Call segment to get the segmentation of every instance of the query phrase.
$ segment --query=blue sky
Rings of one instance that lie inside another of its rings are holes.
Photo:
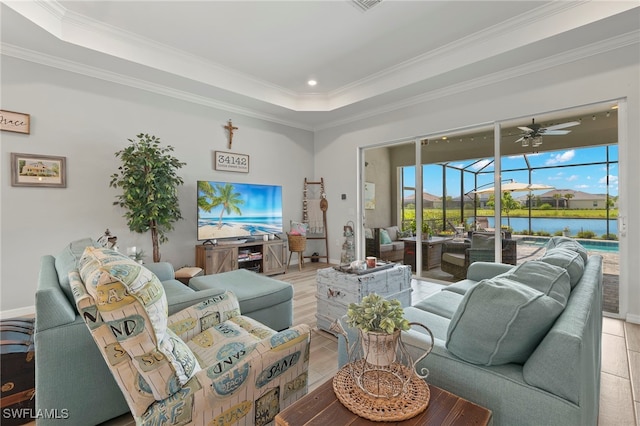
[[[557,189],[568,189],[595,194],[603,194],[607,193],[606,184],[607,171],[605,164],[599,164],[584,166],[566,167],[572,165],[606,161],[606,146],[595,147],[548,152],[527,155],[532,168],[543,167],[532,172],[531,182],[552,186]],[[518,182],[528,183],[528,174],[523,156],[502,157],[502,180],[511,179]],[[424,166],[425,192],[438,196],[442,196],[442,168],[438,165]],[[618,196],[618,145],[611,145],[609,149],[609,161],[614,163],[609,165],[609,195]],[[483,160],[479,163],[466,169],[475,172],[481,169],[484,173],[478,173],[478,187],[486,188],[493,185],[493,164],[482,169],[491,160]],[[447,174],[447,194],[455,198],[460,194],[460,171],[448,169]],[[464,192],[473,191],[475,187],[473,173],[464,173]],[[415,182],[415,168],[405,168],[405,185],[411,186],[410,182]],[[471,165],[474,161],[449,163],[452,167],[461,168]],[[547,191],[533,191],[536,196]],[[505,171],[511,169],[526,169],[521,171]]]
[[[243,217],[270,216],[282,217],[282,187],[274,185],[262,185],[238,183],[230,183],[234,186],[234,191],[241,194],[240,198],[244,200],[244,204],[239,205]],[[221,207],[216,207],[208,214],[200,211],[201,217],[218,217]],[[214,187],[218,185],[224,186],[226,182],[216,182],[210,181]],[[225,218],[230,216],[225,213]]]

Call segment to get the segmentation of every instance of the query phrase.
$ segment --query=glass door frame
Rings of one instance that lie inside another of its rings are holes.
[[[371,148],[395,145],[401,143],[414,143],[415,151],[416,180],[416,238],[421,238],[422,214],[417,214],[423,211],[422,196],[417,196],[422,194],[422,157],[421,142],[426,139],[435,138],[444,133],[440,132],[437,134],[427,135],[405,140],[358,147],[356,226],[359,232],[359,244],[357,244],[357,254],[359,258],[364,258],[365,251],[364,228],[364,171],[365,151]],[[617,128],[619,157],[618,165],[619,169],[618,176],[622,177],[626,176],[625,170],[628,166],[625,161],[628,143],[628,110],[626,97],[592,103],[591,106],[605,105],[613,103],[617,104],[618,110]],[[504,123],[515,121],[518,117],[472,126],[476,128],[481,128],[489,124],[493,125],[494,131],[494,195],[501,194],[502,157],[501,144],[502,134],[501,129]],[[624,179],[619,179],[618,188],[619,199],[618,212],[619,255],[621,264],[629,261],[626,237],[626,225],[628,218],[624,188],[625,184]],[[625,273],[625,269],[619,269],[619,310],[618,315],[608,315],[613,317],[624,318],[628,309],[628,300],[622,296],[628,294],[628,278]],[[494,223],[501,223],[501,196],[497,195],[495,199],[495,206]],[[562,114],[591,105],[581,105],[548,112],[537,115]],[[422,255],[421,244],[416,244],[416,259],[421,259]],[[496,259],[501,259],[501,246],[496,243],[495,250]],[[420,276],[422,271],[421,262],[417,261],[415,275]],[[450,134],[470,130],[466,127],[446,132]],[[496,227],[496,236],[500,235],[500,229]]]

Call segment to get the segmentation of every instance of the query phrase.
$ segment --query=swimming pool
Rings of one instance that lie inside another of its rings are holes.
[[[575,239],[589,251],[615,252],[616,254],[619,250],[619,246],[618,241],[602,240]],[[518,239],[518,244],[530,245],[531,246],[542,246],[546,245],[550,238],[542,237],[536,237],[526,236]]]

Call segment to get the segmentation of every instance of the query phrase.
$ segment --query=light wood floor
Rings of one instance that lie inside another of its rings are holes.
[[[640,325],[605,317],[603,326],[601,388],[601,396],[599,426],[638,426],[637,414],[640,410]],[[316,283],[315,278],[317,269],[328,267],[326,263],[305,263],[303,270],[299,271],[297,265],[290,267],[287,273],[273,278],[292,283],[294,287],[294,324],[306,323],[312,327],[309,380],[310,391],[332,377],[337,371],[337,340],[333,335],[316,329]],[[441,285],[413,280],[412,285],[413,289],[412,298],[414,303],[432,293],[440,290]],[[133,425],[134,422],[129,414],[105,423],[109,426]]]

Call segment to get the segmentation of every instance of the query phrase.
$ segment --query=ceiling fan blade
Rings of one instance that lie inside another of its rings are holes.
[[[550,130],[565,129],[563,128],[571,127],[577,125],[581,124],[580,123],[579,121],[571,121],[573,122],[568,122],[554,125],[546,127],[545,129]]]
[[[518,143],[522,142],[525,138],[524,136],[522,137],[521,137],[514,142],[514,143]]]
[[[565,135],[571,132],[570,130],[545,130],[540,132],[540,133],[546,135]]]
[[[523,131],[526,132],[530,133],[534,131],[534,130],[528,127],[523,126],[521,127],[519,126],[518,128]]]

